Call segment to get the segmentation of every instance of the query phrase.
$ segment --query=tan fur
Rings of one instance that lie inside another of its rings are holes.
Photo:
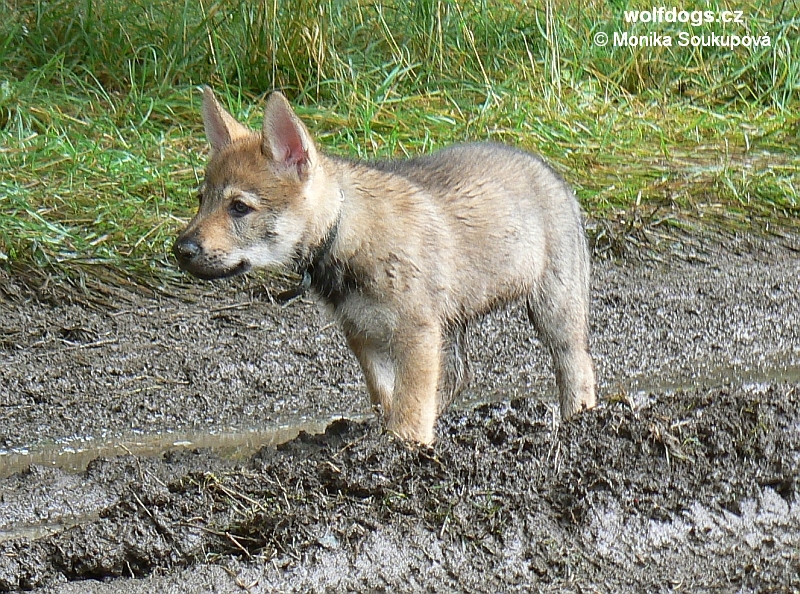
[[[212,150],[198,213],[176,242],[175,251],[182,268],[205,278],[217,278],[259,267],[311,264],[312,290],[331,308],[363,370],[372,402],[382,409],[388,428],[406,439],[431,444],[438,412],[462,389],[467,379],[466,324],[473,318],[509,301],[526,298],[531,319],[553,356],[563,417],[595,405],[595,378],[588,346],[589,260],[577,201],[562,180],[535,156],[497,144],[458,145],[414,160],[372,164],[339,160],[318,152],[307,130],[280,93],[270,95],[261,134],[245,129],[220,107],[210,90],[205,91],[203,115]]]

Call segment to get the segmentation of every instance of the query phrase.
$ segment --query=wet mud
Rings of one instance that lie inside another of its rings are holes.
[[[566,423],[559,422],[549,362],[520,310],[513,307],[476,323],[471,335],[474,381],[467,398],[441,418],[433,448],[411,448],[385,433],[370,413],[359,374],[336,329],[313,304],[272,305],[258,280],[187,287],[187,301],[126,296],[112,309],[30,293],[5,276],[0,334],[0,591],[86,592],[675,592],[800,592],[800,258],[794,249],[768,244],[738,243],[686,257],[647,262],[597,261],[594,278],[593,342],[602,399],[601,406]],[[167,450],[156,455],[142,446],[156,441]]]

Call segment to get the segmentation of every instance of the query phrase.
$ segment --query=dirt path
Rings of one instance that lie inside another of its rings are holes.
[[[434,449],[412,451],[383,434],[375,423],[337,422],[323,436],[307,437],[249,454],[247,448],[341,416],[360,419],[369,413],[361,379],[338,331],[313,304],[299,303],[283,309],[270,304],[256,285],[231,284],[197,293],[196,303],[128,297],[113,311],[38,300],[0,301],[0,526],[0,590],[43,588],[64,592],[476,591],[640,592],[647,591],[800,592],[800,346],[800,257],[791,249],[743,242],[664,263],[598,262],[594,271],[593,347],[604,404],[597,411],[560,426],[549,404],[554,388],[548,361],[518,309],[501,312],[475,324],[471,349],[475,377],[467,402],[444,417]],[[130,455],[97,459],[77,475],[43,464],[9,475],[36,460],[81,465],[101,452],[143,451],[179,443],[159,458]],[[236,460],[219,455],[220,446],[244,448]],[[89,449],[83,460],[71,451]],[[546,399],[515,399],[532,394]]]

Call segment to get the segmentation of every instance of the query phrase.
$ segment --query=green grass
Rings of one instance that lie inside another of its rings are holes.
[[[82,279],[87,275],[158,284],[177,275],[168,253],[173,237],[191,213],[206,151],[199,115],[199,85],[211,82],[237,117],[258,127],[266,90],[283,88],[326,150],[369,158],[414,155],[457,141],[489,138],[517,144],[543,154],[572,184],[590,217],[654,242],[675,232],[693,232],[711,227],[763,230],[769,226],[795,227],[800,213],[800,20],[797,0],[712,5],[712,9],[742,10],[746,23],[730,25],[623,24],[622,10],[651,8],[652,2],[613,0],[492,2],[443,0],[301,0],[297,2],[226,0],[135,0],[122,4],[108,0],[3,0],[0,52],[0,266],[42,270],[59,278]],[[770,48],[599,47],[592,42],[595,33],[674,34],[684,29],[695,35],[717,33],[770,35]],[[708,10],[706,3],[681,7]]]

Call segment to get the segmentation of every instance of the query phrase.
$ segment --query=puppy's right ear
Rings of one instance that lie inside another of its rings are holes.
[[[219,103],[210,87],[206,86],[203,93],[202,113],[206,136],[213,151],[218,151],[230,144],[251,134],[251,130],[241,124],[232,117]]]
[[[265,113],[262,128],[262,153],[269,157],[285,171],[294,173],[300,181],[306,181],[316,163],[317,152],[308,130],[294,112],[286,98],[279,91],[275,91],[270,96],[265,107]]]

